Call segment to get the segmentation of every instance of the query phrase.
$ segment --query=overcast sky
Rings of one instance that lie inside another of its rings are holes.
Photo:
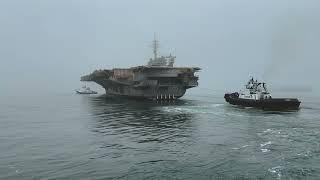
[[[249,75],[255,76],[276,87],[285,86],[296,86],[312,88],[314,93],[320,94],[320,84],[318,79],[320,74],[320,0],[267,0],[263,1],[249,0],[129,0],[7,0],[0,0],[0,90],[5,93],[38,92],[71,92],[81,86],[80,76],[91,72],[96,69],[119,67],[127,67],[145,64],[152,53],[150,46],[155,32],[160,40],[160,54],[166,55],[171,53],[177,56],[176,66],[198,66],[203,69],[200,75],[200,85],[198,89],[227,90],[239,89],[246,82]]]

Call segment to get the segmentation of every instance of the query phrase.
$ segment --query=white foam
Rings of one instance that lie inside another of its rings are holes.
[[[263,131],[263,133],[271,132],[273,130],[269,129],[265,129],[267,130]]]
[[[261,144],[260,143],[260,147],[262,147],[272,144],[271,141],[268,141],[268,142]]]
[[[269,168],[268,170],[270,173],[277,174],[279,180],[280,178],[281,180],[281,175],[282,177],[281,173],[282,167],[281,166],[277,166],[275,167]]]
[[[260,150],[264,153],[271,151],[268,149],[262,149]]]
[[[223,112],[211,111],[213,110],[208,109],[208,106],[187,106],[183,107],[162,107],[162,111],[172,113],[179,113],[177,114],[184,113],[188,113],[205,114],[213,114],[219,116],[220,116],[224,114]]]
[[[215,107],[219,107],[225,105],[223,104],[213,104],[210,106]]]
[[[311,151],[305,151],[307,152],[297,153],[298,156],[311,157],[312,156]]]

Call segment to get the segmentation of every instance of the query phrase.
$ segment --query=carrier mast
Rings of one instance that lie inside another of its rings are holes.
[[[155,61],[157,58],[157,53],[159,46],[159,42],[160,41],[156,40],[156,34],[154,33],[153,47],[154,59]]]

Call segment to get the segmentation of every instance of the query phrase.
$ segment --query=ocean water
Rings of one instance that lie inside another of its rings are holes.
[[[225,104],[222,94],[185,95],[183,99],[166,103],[162,102],[129,100],[107,97],[103,95],[79,95],[71,94],[61,94],[36,96],[28,95],[6,96],[0,97],[0,179],[134,179],[138,180],[147,179],[320,179],[320,99],[313,97],[303,97],[300,111],[280,112],[263,111],[251,108],[242,108]]]

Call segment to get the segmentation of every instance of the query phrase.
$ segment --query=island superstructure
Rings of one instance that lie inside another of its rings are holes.
[[[128,68],[120,68],[97,70],[90,74],[81,77],[81,81],[92,81],[102,86],[105,90],[107,95],[113,95],[147,99],[166,100],[181,98],[185,93],[187,89],[199,86],[198,85],[198,77],[195,72],[201,71],[199,67],[174,67],[175,57],[170,54],[169,56],[162,56],[158,57],[158,41],[154,38],[153,45],[153,53],[154,57],[149,59],[148,65],[139,66]]]

